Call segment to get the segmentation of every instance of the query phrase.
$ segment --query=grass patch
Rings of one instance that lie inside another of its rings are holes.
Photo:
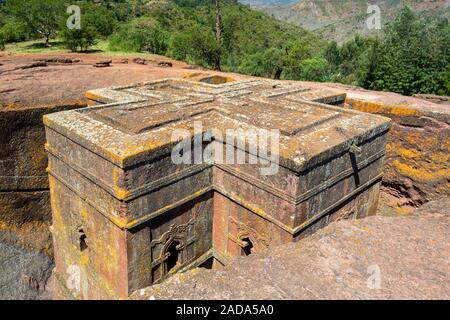
[[[44,41],[40,40],[35,40],[13,43],[7,43],[4,52],[10,53],[25,54],[67,53],[71,53],[71,51],[67,49],[62,41],[56,39],[50,42],[50,47],[45,46]],[[82,52],[85,54],[98,54],[107,56],[144,57],[150,58],[157,56],[147,52],[135,52],[115,51],[111,51],[108,49],[109,45],[109,40],[99,40],[96,45],[92,46],[88,52]]]

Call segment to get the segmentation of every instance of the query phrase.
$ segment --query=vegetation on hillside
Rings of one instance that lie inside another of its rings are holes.
[[[81,29],[67,29],[66,22],[68,17],[66,0],[8,0],[6,5],[0,5],[0,50],[6,42],[15,42],[35,38],[43,38],[43,45],[50,45],[50,38],[59,37],[71,51],[86,51],[99,40],[108,41],[110,51],[147,52],[164,55],[208,68],[239,72],[252,75],[282,79],[321,81],[332,81],[361,86],[365,88],[398,92],[409,95],[419,93],[450,94],[450,29],[448,21],[435,18],[421,19],[406,7],[380,37],[357,36],[353,39],[340,45],[335,42],[327,42],[318,36],[299,27],[283,22],[231,0],[182,0],[162,1],[126,0],[115,0],[103,1],[99,4],[92,1],[76,1],[81,9]]]
[[[264,12],[280,20],[290,22],[306,29],[311,30],[329,40],[334,40],[341,44],[353,38],[356,33],[363,35],[380,35],[387,24],[393,21],[405,5],[410,7],[413,11],[423,17],[435,17],[439,16],[450,19],[450,8],[448,0],[337,0],[295,0],[291,1],[287,0],[240,0],[240,2],[247,3],[253,8]],[[375,28],[369,28],[367,24],[367,19],[373,17],[378,17],[378,12],[381,29]]]

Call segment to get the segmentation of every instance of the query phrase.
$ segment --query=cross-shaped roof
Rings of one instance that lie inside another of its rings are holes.
[[[228,129],[276,129],[280,131],[279,150],[279,163],[295,171],[304,170],[315,162],[322,161],[331,155],[347,150],[351,145],[386,131],[389,127],[389,119],[382,117],[316,102],[336,103],[345,101],[345,93],[329,89],[313,90],[297,84],[266,80],[252,80],[214,85],[178,79],[164,79],[133,86],[92,90],[87,93],[88,98],[105,104],[89,108],[64,112],[46,116],[46,125],[63,133],[121,167],[125,167],[167,152],[173,145],[171,134],[174,129],[186,129],[193,132],[194,121],[201,121],[203,130],[217,129],[224,132]]]

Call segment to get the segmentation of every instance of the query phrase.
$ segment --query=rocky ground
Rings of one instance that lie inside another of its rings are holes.
[[[144,56],[138,60],[134,57],[106,56],[95,54],[80,54],[72,53],[58,54],[0,54],[0,105],[17,105],[22,107],[60,103],[64,101],[83,100],[85,92],[89,89],[131,84],[169,77],[179,77],[201,71],[196,67],[189,66],[185,63],[171,60],[161,56]],[[110,67],[94,67],[94,64],[104,61],[111,61]]]
[[[195,269],[183,274],[175,275],[164,283],[136,292],[132,299],[330,299],[450,299],[450,244],[448,240],[450,229],[450,197],[439,201],[431,202],[417,210],[412,215],[391,217],[376,216],[358,220],[346,220],[333,223],[315,234],[296,243],[281,246],[265,252],[241,258],[220,270]]]
[[[51,275],[54,264],[53,259],[43,251],[28,247],[22,244],[16,233],[5,231],[0,231],[0,299],[4,299],[8,300],[17,299],[32,300],[49,298],[49,285],[48,280]]]

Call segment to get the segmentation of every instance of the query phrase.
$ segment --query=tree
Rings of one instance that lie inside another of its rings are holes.
[[[338,45],[336,41],[333,41],[329,42],[325,50],[325,57],[330,64],[330,65],[334,67],[338,67],[341,63],[340,52]]]
[[[327,60],[323,58],[319,57],[313,57],[305,60],[301,62],[300,66],[301,70],[301,79],[308,81],[326,81],[329,74],[329,65]]]
[[[140,18],[120,27],[118,31],[110,38],[110,49],[114,51],[137,51],[135,52],[146,51],[152,53],[164,55],[167,51],[169,44],[169,34],[161,28],[158,22],[153,19],[145,18]]]
[[[207,26],[203,26],[199,24],[195,24],[183,32],[179,32],[172,37],[172,41],[170,43],[169,55],[176,59],[181,59],[193,63],[201,65],[205,67],[212,68],[216,67],[220,59],[222,52],[221,46],[217,43],[215,35],[212,29]]]
[[[284,53],[282,49],[276,48],[270,48],[262,53],[258,53],[251,55],[244,59],[240,67],[241,72],[257,76],[269,77],[275,79],[280,79],[283,71],[283,57]]]
[[[61,33],[62,38],[64,41],[67,48],[74,52],[78,51],[78,47],[81,52],[87,51],[89,48],[97,43],[96,38],[97,33],[95,28],[91,26],[86,26],[80,29],[64,29]]]
[[[374,79],[374,73],[379,57],[379,39],[372,37],[363,37],[357,34],[354,38],[339,46],[336,42],[330,42],[327,46],[324,52],[324,56],[329,65],[329,73],[327,77],[328,80],[340,82],[348,84],[361,86],[367,88],[371,85]]]
[[[110,10],[105,6],[100,6],[96,4],[92,3],[85,3],[81,5],[82,13],[85,19],[86,23],[90,26],[95,28],[98,35],[105,38],[113,33],[117,22],[111,10]]]
[[[375,71],[374,82],[370,88],[396,92],[407,95],[418,93],[448,93],[446,86],[447,71],[450,61],[450,28],[447,20],[429,19],[425,20],[421,19],[409,8],[405,7],[393,23],[389,26],[380,48],[381,55]]]
[[[66,24],[66,19],[62,19],[61,24],[60,34],[66,45],[66,47],[73,51],[81,50],[79,51],[87,51],[89,48],[97,43],[97,38],[101,37],[105,38],[113,33],[115,27],[117,22],[110,10],[108,10],[106,5],[100,5],[93,3],[85,2],[87,3],[79,3],[81,10],[81,22],[80,29],[69,29]],[[66,18],[68,18],[68,14],[66,14]]]
[[[38,35],[45,39],[45,45],[49,47],[49,41],[51,37],[55,36],[61,22],[61,20],[65,13],[64,0],[9,0],[6,4],[5,11],[12,16],[25,25],[30,33]]]
[[[299,80],[303,80],[302,76],[301,64],[303,61],[312,57],[312,51],[313,51],[307,41],[301,42],[297,40],[293,40],[286,43],[284,47],[283,65],[284,71],[284,76],[286,79]]]
[[[218,48],[222,48],[222,27],[223,29],[222,21],[222,17],[220,5],[220,0],[215,0],[216,14],[215,35],[216,40]],[[214,62],[214,69],[220,71],[221,71],[220,60],[220,54],[219,54],[215,56],[216,58]]]

